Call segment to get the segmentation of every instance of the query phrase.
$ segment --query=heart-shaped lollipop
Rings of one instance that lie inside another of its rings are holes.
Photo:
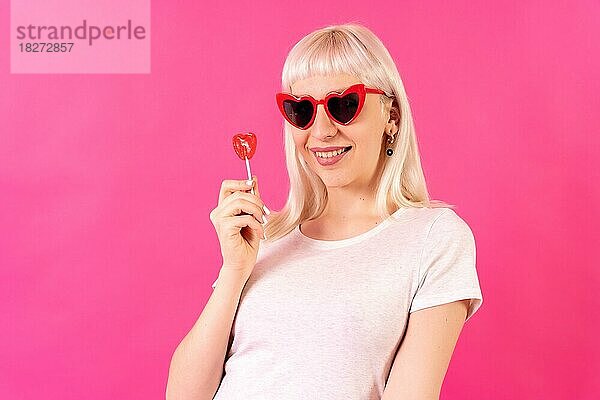
[[[246,133],[242,133],[234,135],[232,140],[234,149],[239,158],[243,160],[247,159],[251,159],[255,153],[256,149],[257,140],[256,135],[250,132]],[[251,174],[248,178],[251,179]]]
[[[248,177],[248,180],[251,181],[252,177],[249,160],[254,154],[256,150],[256,146],[257,140],[256,135],[250,132],[246,133],[242,133],[234,135],[232,140],[234,149],[236,153],[240,159],[245,160]],[[250,193],[255,194],[253,186]]]
[[[234,149],[239,158],[245,161],[247,172],[248,177],[248,181],[252,181],[252,174],[250,168],[250,164],[249,159],[252,158],[256,151],[257,138],[253,133],[249,132],[247,133],[242,133],[234,135],[232,140]],[[253,195],[256,194],[253,185],[250,190]],[[263,224],[267,222],[263,215]],[[263,239],[267,239],[263,230]],[[268,209],[265,211],[268,212]]]

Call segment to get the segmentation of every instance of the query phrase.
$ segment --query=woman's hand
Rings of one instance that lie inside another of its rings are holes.
[[[262,224],[266,221],[263,209],[264,204],[260,198],[257,179],[254,174],[253,179],[256,195],[249,192],[253,185],[248,185],[245,180],[224,180],[222,183],[217,207],[210,212],[210,219],[214,226],[219,240],[223,259],[222,269],[228,269],[240,274],[245,280],[249,277],[256,262],[260,240],[263,235],[263,228]]]

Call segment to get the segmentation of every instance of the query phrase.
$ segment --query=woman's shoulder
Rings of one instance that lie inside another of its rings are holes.
[[[465,223],[464,219],[451,207],[414,207],[412,211],[413,215],[417,215],[431,222],[440,222],[437,224],[456,224]]]
[[[413,230],[429,232],[434,231],[468,231],[470,228],[466,221],[453,208],[447,207],[412,207],[399,213],[396,219],[403,226],[409,225]]]
[[[473,233],[469,225],[459,213],[452,208],[448,207],[440,207],[432,209],[431,208],[429,222],[427,228],[427,232],[428,238],[441,237],[459,238],[457,237],[469,238],[473,238]]]

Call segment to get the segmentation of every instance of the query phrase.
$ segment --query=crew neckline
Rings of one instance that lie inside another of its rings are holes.
[[[411,207],[401,207],[377,225],[367,231],[355,236],[349,238],[337,240],[325,240],[312,238],[305,235],[300,229],[300,224],[295,227],[294,232],[302,241],[316,247],[330,249],[344,247],[350,245],[359,243],[377,234],[391,224],[392,220],[396,218],[407,211]]]

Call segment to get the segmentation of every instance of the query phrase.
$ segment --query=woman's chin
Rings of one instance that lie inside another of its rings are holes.
[[[337,188],[346,186],[351,183],[352,179],[344,176],[331,176],[326,173],[317,173],[320,177],[325,186],[329,189]]]

